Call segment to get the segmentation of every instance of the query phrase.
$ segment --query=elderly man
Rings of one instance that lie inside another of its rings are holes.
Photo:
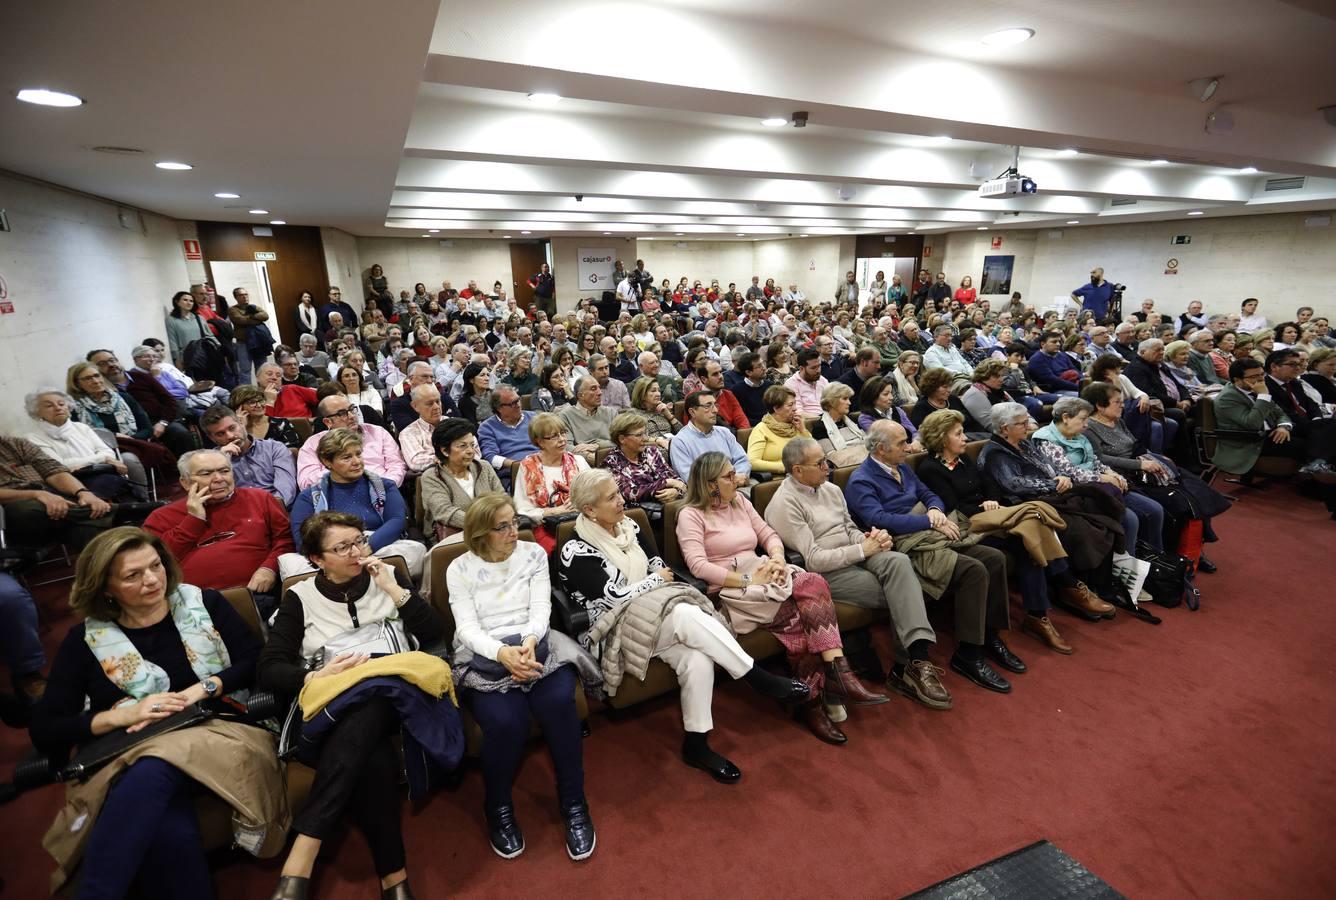
[[[1217,385],[1224,384],[1225,380],[1218,375],[1212,361],[1211,355],[1215,342],[1215,337],[1209,329],[1203,328],[1191,333],[1188,338],[1190,349],[1188,365],[1204,385]]]
[[[569,340],[567,330],[565,325],[560,322],[552,326],[552,352],[555,353],[558,349],[563,348],[570,350],[573,354],[578,352],[579,349],[575,342]]]
[[[130,356],[136,365],[129,372],[132,380],[138,372],[151,376],[166,390],[179,405],[183,403],[195,412],[204,409],[216,402],[226,402],[230,392],[208,380],[196,381],[169,363],[164,362],[163,353],[153,346],[145,344],[134,347]]]
[[[493,392],[493,415],[479,426],[478,438],[482,456],[497,470],[503,483],[509,485],[510,463],[519,461],[539,451],[528,436],[528,426],[535,413],[523,409],[518,391],[510,385],[502,385]]]
[[[1174,431],[1174,443],[1179,450],[1186,450],[1191,439],[1188,416],[1193,404],[1190,391],[1163,363],[1165,346],[1162,340],[1152,338],[1142,341],[1138,346],[1137,358],[1126,367],[1125,374],[1134,386],[1162,405],[1166,420],[1175,423],[1176,429],[1166,428],[1166,443],[1170,441],[1169,432]]]
[[[208,408],[201,417],[200,425],[206,436],[232,464],[234,480],[238,487],[257,488],[274,495],[286,508],[290,508],[298,493],[296,465],[289,448],[278,440],[253,438],[240,423],[237,414],[226,405],[219,404]]]
[[[879,354],[879,365],[882,372],[889,371],[894,368],[902,351],[899,345],[892,337],[890,330],[886,327],[879,325],[873,329],[871,345]]]
[[[609,360],[604,354],[593,354],[588,361],[588,370],[600,388],[601,404],[616,412],[624,410],[630,406],[629,390],[623,381],[611,377]]]
[[[937,638],[927,616],[923,595],[911,561],[905,554],[893,550],[893,537],[880,527],[861,532],[850,516],[843,492],[828,480],[829,469],[819,442],[801,436],[790,441],[781,454],[787,476],[766,507],[765,520],[779,534],[785,545],[803,555],[803,567],[826,578],[832,594],[842,602],[862,607],[888,610],[895,637],[895,660],[888,686],[933,709],[951,708],[952,698],[938,678],[928,653]]]
[[[718,416],[718,400],[711,390],[700,390],[690,393],[685,399],[688,424],[673,437],[669,450],[670,462],[684,483],[688,482],[692,463],[703,453],[714,450],[722,452],[733,463],[738,486],[744,486],[750,481],[751,465],[746,453],[732,433],[726,429],[716,427]]]
[[[601,404],[602,389],[595,374],[576,379],[574,386],[574,402],[561,407],[555,411],[569,429],[570,439],[574,445],[572,451],[583,455],[592,468],[596,453],[599,448],[614,446],[610,440],[609,426],[620,410]]]
[[[635,335],[628,332],[621,337],[619,346],[610,376],[627,384],[639,376],[637,365],[640,350]]]
[[[1131,315],[1139,322],[1157,325],[1168,323],[1172,321],[1169,317],[1160,314],[1154,311],[1154,306],[1155,302],[1151,297],[1141,300],[1140,309]]]
[[[448,361],[432,363],[434,375],[437,382],[448,395],[453,403],[457,404],[463,392],[464,385],[461,377],[470,360],[471,352],[466,344],[461,343],[451,346]],[[445,344],[445,338],[433,338],[433,344]]]
[[[313,373],[325,373],[331,360],[325,352],[318,349],[318,340],[315,334],[306,333],[299,336],[297,359],[299,365],[309,368]]]
[[[1186,329],[1206,329],[1208,320],[1203,311],[1203,303],[1199,300],[1191,300],[1186,311],[1177,317],[1177,331],[1181,332]]]
[[[296,354],[285,352],[281,352],[277,357],[277,363],[282,373],[282,385],[295,385],[313,389],[318,388],[321,382],[329,379],[323,374],[319,377],[304,369],[300,364]]]
[[[843,353],[836,353],[836,344],[834,338],[829,335],[822,335],[815,339],[814,345],[819,355],[821,362],[820,369],[822,377],[826,379],[828,383],[836,381],[846,370],[849,366],[849,357]]]
[[[981,687],[1005,694],[1011,690],[1010,683],[987,664],[986,655],[1012,672],[1024,672],[1026,667],[1008,648],[999,635],[1009,624],[1005,555],[997,549],[961,540],[960,528],[946,515],[945,504],[918,479],[913,469],[906,465],[908,436],[901,424],[882,419],[872,424],[866,440],[870,455],[852,475],[846,491],[852,516],[864,528],[882,528],[891,533],[913,564],[925,594],[936,600],[949,593],[954,597],[957,650],[950,662],[950,668]]]
[[[1030,377],[1043,391],[1062,396],[1075,396],[1079,391],[1082,379],[1081,372],[1070,355],[1062,351],[1062,333],[1058,331],[1043,332],[1039,348],[1029,359],[1027,370]],[[928,358],[925,353],[924,361],[926,367]]]
[[[1112,346],[1112,335],[1107,326],[1097,325],[1090,329],[1089,353],[1092,360],[1104,355],[1112,354],[1117,355],[1117,351]]]
[[[436,463],[436,457],[432,442],[432,435],[436,427],[444,418],[440,392],[434,384],[424,384],[413,388],[410,396],[412,407],[419,417],[399,433],[399,442],[404,462],[409,472],[418,475]]]
[[[115,390],[136,400],[155,423],[155,434],[168,449],[179,455],[197,447],[195,436],[176,418],[188,414],[188,404],[176,400],[151,374],[141,371],[126,372],[113,352],[104,348],[86,353],[86,358]]]
[[[638,357],[638,369],[640,377],[648,378],[656,382],[660,389],[662,400],[671,404],[683,398],[681,379],[675,378],[669,374],[662,373],[662,362],[658,356],[649,351],[642,351]]]
[[[819,352],[809,348],[799,351],[797,358],[797,371],[786,380],[784,386],[795,392],[797,408],[801,414],[808,417],[819,416],[822,412],[820,401],[821,395],[830,382],[821,374],[821,362]]]
[[[972,376],[973,368],[952,341],[954,334],[952,326],[944,324],[936,327],[933,331],[933,344],[923,353],[923,368],[944,368],[956,375],[968,378]]]
[[[398,486],[403,484],[406,473],[405,463],[395,440],[386,429],[367,423],[358,424],[352,404],[346,395],[340,393],[327,395],[318,405],[317,412],[322,427],[310,436],[300,448],[297,459],[298,488],[302,490],[318,482],[326,470],[318,458],[317,448],[324,431],[336,428],[357,428],[363,439],[362,457],[365,467]]]
[[[921,354],[926,352],[929,346],[927,339],[921,334],[918,323],[913,318],[902,322],[900,334],[897,344],[902,352],[910,351],[917,352]]]
[[[1137,358],[1137,345],[1134,339],[1136,326],[1132,323],[1122,322],[1117,325],[1114,330],[1114,339],[1110,346],[1113,350],[1123,357],[1126,362],[1131,363]]]
[[[402,432],[419,416],[413,408],[410,393],[412,389],[420,385],[436,383],[431,364],[424,361],[416,361],[409,364],[405,379],[391,390],[387,412],[396,432]],[[451,416],[456,415],[456,408],[446,389],[437,385],[442,399],[442,406],[445,414]]]
[[[36,547],[55,542],[66,543],[77,549],[107,528],[117,523],[112,513],[120,513],[119,507],[111,506],[87,488],[62,464],[26,439],[0,435],[0,502],[4,509],[7,541],[13,544]]]
[[[217,450],[198,450],[183,455],[177,462],[186,496],[153,512],[144,523],[144,529],[161,537],[181,565],[185,583],[202,588],[223,589],[245,586],[255,593],[273,598],[276,594],[279,555],[295,550],[287,512],[273,495],[258,488],[236,487],[229,457]]]

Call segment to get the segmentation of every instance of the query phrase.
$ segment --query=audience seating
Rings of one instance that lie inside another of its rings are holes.
[[[1258,435],[1251,432],[1238,432],[1218,429],[1211,398],[1205,396],[1197,405],[1199,419],[1194,434],[1199,463],[1202,467],[1202,477],[1209,485],[1219,471],[1246,479],[1254,477],[1273,478],[1287,478],[1296,474],[1301,465],[1299,461],[1288,457],[1276,456],[1259,456],[1252,468],[1245,472],[1236,472],[1222,469],[1214,462],[1217,440],[1221,435],[1252,440],[1258,439]]]

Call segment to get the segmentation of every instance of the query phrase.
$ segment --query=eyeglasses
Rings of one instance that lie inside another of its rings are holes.
[[[76,380],[81,382],[99,380],[102,376],[98,373],[92,373],[81,376]]]
[[[497,535],[505,534],[509,532],[519,530],[519,524],[517,519],[511,519],[507,521],[494,526],[489,530]]]
[[[476,442],[462,443],[464,442],[459,442],[452,445],[450,449],[453,450],[463,452],[475,452],[479,450],[479,444]]]
[[[726,481],[735,479],[735,470],[729,470],[720,474],[716,480],[717,481]]]
[[[225,541],[236,536],[236,531],[223,531],[210,536],[199,542],[197,546],[201,548],[213,544]]]
[[[327,419],[338,419],[352,416],[352,408],[348,407],[341,410],[328,413],[323,417]]]
[[[518,399],[510,401],[502,403],[495,404],[495,408],[506,408],[518,405],[522,402]]]
[[[329,553],[341,556],[347,556],[351,555],[356,551],[369,545],[369,541],[365,535],[360,535],[356,538],[349,541],[342,542],[326,550],[325,553]]]

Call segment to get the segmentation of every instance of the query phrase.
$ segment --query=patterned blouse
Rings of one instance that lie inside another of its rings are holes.
[[[637,530],[637,538],[643,551],[648,558],[648,576],[641,581],[628,583],[625,575],[616,569],[600,550],[574,535],[561,546],[558,563],[559,579],[571,600],[582,605],[588,614],[591,625],[603,615],[622,603],[648,591],[664,586],[665,582],[656,572],[668,566],[661,557],[652,555],[644,534]],[[595,657],[599,657],[601,648],[591,644],[587,630],[578,637],[580,644]]]
[[[623,498],[629,502],[655,499],[654,493],[663,489],[665,480],[676,478],[677,474],[665,459],[658,446],[645,446],[637,462],[630,461],[619,449],[613,451],[605,458],[604,466],[614,474]]]

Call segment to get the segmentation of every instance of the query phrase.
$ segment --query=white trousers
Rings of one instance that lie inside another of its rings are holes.
[[[384,546],[373,554],[378,557],[384,559],[396,556],[404,557],[414,584],[420,583],[422,576],[427,549],[422,543],[407,539],[402,539]],[[315,571],[316,569],[305,556],[297,553],[280,554],[278,561],[280,579]]]
[[[705,733],[713,729],[711,706],[715,664],[720,665],[734,680],[743,676],[754,666],[754,661],[740,646],[727,627],[697,607],[684,602],[674,607],[660,627],[654,655],[673,668],[678,678],[684,728],[689,732]]]

